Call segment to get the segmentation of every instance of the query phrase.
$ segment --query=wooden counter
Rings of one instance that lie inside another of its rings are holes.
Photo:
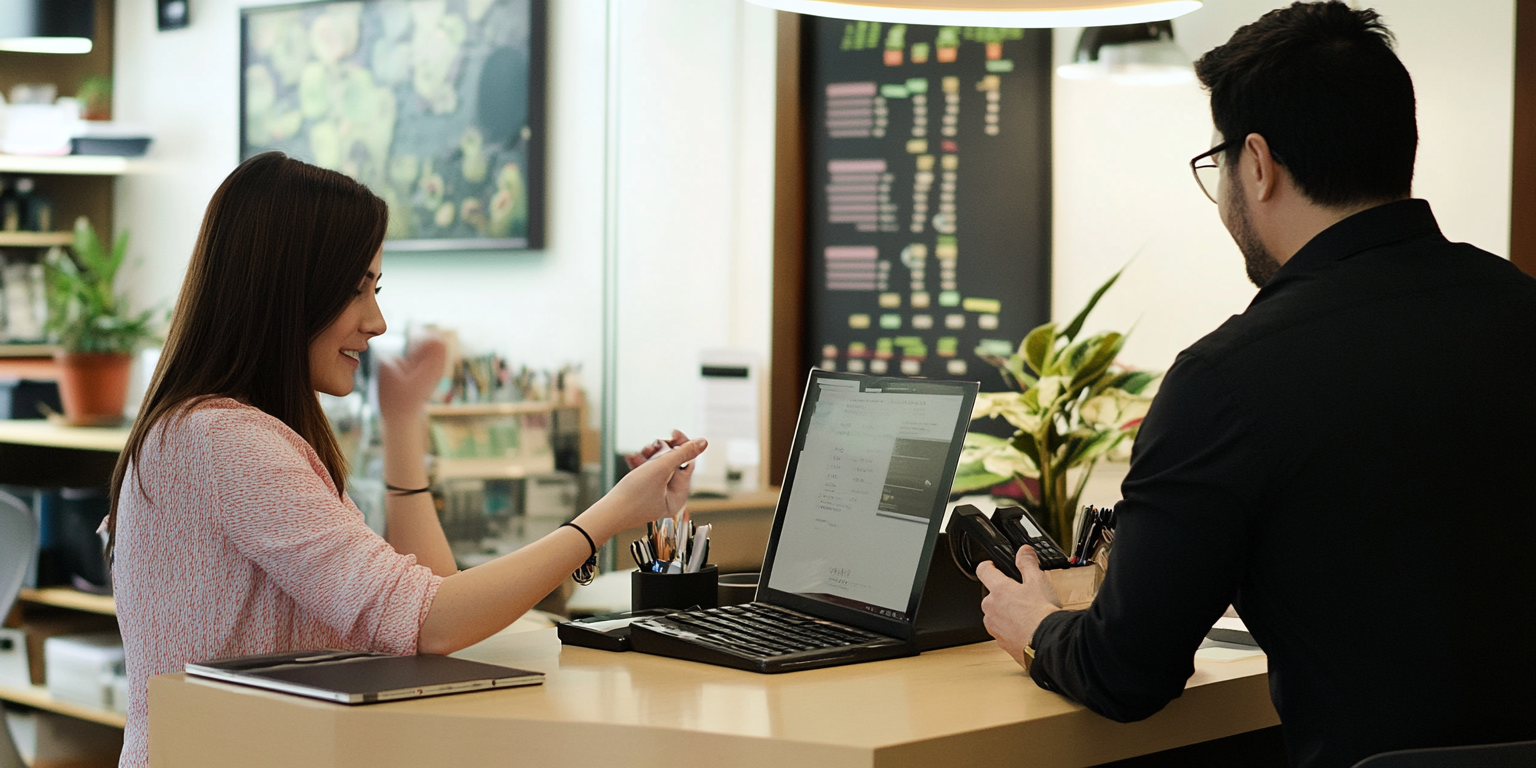
[[[150,683],[151,763],[155,768],[191,766],[421,766],[426,765],[653,766],[702,765],[776,768],[1086,766],[1273,726],[1279,722],[1270,702],[1264,657],[1227,662],[1198,661],[1185,695],[1148,721],[1117,725],[1038,687],[992,642],[941,650],[911,658],[776,675],[764,675],[639,654],[561,647],[551,629],[495,637],[458,655],[549,673],[544,686],[354,707],[166,674]]]

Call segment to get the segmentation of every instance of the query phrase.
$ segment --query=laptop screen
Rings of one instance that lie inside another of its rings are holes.
[[[946,504],[978,387],[975,383],[882,378],[812,371],[762,576],[771,598],[788,596],[787,605],[821,615],[904,637],[899,625],[911,625]]]

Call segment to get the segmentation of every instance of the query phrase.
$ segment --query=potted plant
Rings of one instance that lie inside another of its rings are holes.
[[[67,423],[91,427],[121,423],[133,353],[145,342],[155,338],[151,323],[152,311],[130,316],[125,297],[114,292],[115,280],[126,251],[127,232],[120,234],[108,252],[85,217],[81,217],[75,222],[73,254],[57,248],[50,251],[44,261],[47,289],[48,319],[45,327],[57,349],[54,355],[60,369],[60,393]]]
[[[1015,391],[979,394],[972,419],[1000,416],[1017,430],[1009,439],[973,431],[968,436],[953,489],[956,494],[994,488],[995,493],[1015,496],[1057,542],[1070,542],[1074,510],[1095,463],[1112,452],[1127,453],[1153,398],[1142,393],[1162,374],[1127,369],[1115,363],[1126,336],[1113,331],[1077,339],[1091,310],[1121,275],[1117,271],[1094,295],[1064,330],[1051,322],[1031,330],[1013,355],[1006,358],[978,350],[983,359],[996,366]]]

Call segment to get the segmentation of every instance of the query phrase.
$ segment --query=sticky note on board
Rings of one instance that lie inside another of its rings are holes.
[[[1000,87],[1000,78],[996,75],[989,75],[984,77],[978,82],[976,87],[978,91],[997,91]]]
[[[978,317],[977,322],[978,327],[985,330],[995,330],[999,324],[997,314],[983,314]]]
[[[945,154],[941,160],[941,165],[942,169],[952,171],[957,169],[959,160],[958,155],[952,154]]]
[[[919,171],[932,171],[934,164],[934,155],[924,154],[916,157],[916,166]]]
[[[897,308],[901,306],[901,297],[899,293],[890,292],[880,294],[878,301],[881,308]]]
[[[957,259],[958,251],[957,245],[952,243],[943,243],[936,245],[935,250],[936,259],[947,260]]]
[[[927,62],[930,54],[930,46],[926,43],[914,43],[911,47],[911,59],[913,63],[921,64]]]
[[[866,329],[870,327],[871,323],[870,315],[866,314],[852,314],[849,318],[849,327],[855,329]]]
[[[907,151],[911,154],[922,154],[928,152],[928,143],[926,139],[913,139],[908,141],[907,146]]]
[[[958,93],[960,89],[960,80],[958,76],[945,76],[941,82],[941,88],[944,93]]]
[[[911,294],[910,303],[913,308],[924,309],[929,307],[930,303],[930,295],[925,291],[916,291]]]
[[[909,94],[909,90],[905,84],[883,84],[880,89],[880,95],[889,99],[902,99],[907,98]]]
[[[993,73],[1001,73],[1012,72],[1014,68],[1014,62],[1010,59],[1001,59],[997,60],[988,60],[985,65],[987,71]]]
[[[882,314],[879,319],[879,324],[881,329],[900,329],[902,322],[900,314]]]
[[[928,90],[928,80],[925,78],[911,78],[906,81],[905,86],[906,90],[912,94],[925,94]],[[926,44],[917,44],[923,46],[926,53]],[[918,46],[914,46],[914,53],[917,47]]]
[[[994,314],[1000,312],[1001,304],[999,300],[970,297],[964,299],[962,306],[964,310],[981,313]]]
[[[941,306],[951,307],[960,305],[961,301],[960,293],[954,290],[947,290],[940,293],[939,302]]]
[[[978,342],[977,352],[983,354],[991,354],[1006,357],[1012,355],[1014,351],[1013,344],[1007,340],[991,339],[983,339]]]
[[[937,355],[944,357],[952,357],[956,355],[958,351],[958,337],[940,337],[937,342]]]

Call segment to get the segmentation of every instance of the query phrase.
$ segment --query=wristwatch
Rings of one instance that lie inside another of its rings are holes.
[[[1035,649],[1033,648],[1032,642],[1023,648],[1023,654],[1024,662],[1023,666],[1027,673],[1030,669],[1035,658]]]

